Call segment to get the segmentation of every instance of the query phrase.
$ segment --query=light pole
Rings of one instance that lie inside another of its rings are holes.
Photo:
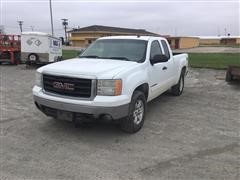
[[[52,2],[53,1],[49,0],[50,10],[51,24],[52,37],[53,36],[54,36],[53,23],[52,9]]]
[[[20,30],[22,33],[22,29],[23,21],[16,21],[19,23]]]
[[[68,41],[67,38],[67,32],[66,31],[68,23],[68,19],[60,19],[63,21],[62,24],[64,26],[65,34],[65,46]]]

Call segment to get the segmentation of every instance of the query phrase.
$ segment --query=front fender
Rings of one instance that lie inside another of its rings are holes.
[[[130,98],[128,99],[131,100],[132,95],[135,89],[139,86],[143,84],[148,83],[148,79],[147,68],[143,65],[133,68],[131,68],[126,71],[125,72],[120,74],[116,77],[114,78],[121,78],[123,81],[123,87],[122,94],[126,95]]]

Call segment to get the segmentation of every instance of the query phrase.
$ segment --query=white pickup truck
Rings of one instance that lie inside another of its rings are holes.
[[[119,120],[122,130],[132,133],[137,132],[143,125],[145,117],[147,103],[161,94],[170,89],[173,94],[178,96],[182,94],[184,86],[184,78],[188,69],[188,54],[183,54],[173,55],[166,38],[145,36],[114,36],[110,37],[104,37],[97,40],[83,52],[80,57],[47,65],[37,69],[36,76],[36,83],[33,89],[33,96],[37,108],[47,115],[59,119],[78,121],[88,118],[92,119],[106,117],[106,119]]]

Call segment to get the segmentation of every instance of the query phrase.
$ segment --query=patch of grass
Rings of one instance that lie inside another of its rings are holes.
[[[63,59],[66,60],[64,59],[69,59],[74,58],[78,56],[78,51],[74,50],[64,50],[62,51],[63,55]]]
[[[216,44],[212,44],[208,45],[201,45],[198,47],[229,47],[236,48],[240,48],[240,44],[232,45],[222,45],[218,44],[220,45]]]
[[[196,68],[206,68],[221,69],[225,69],[230,65],[236,65],[240,66],[240,53],[189,53],[189,66]],[[74,50],[63,50],[63,59],[68,59],[77,57],[78,53],[78,51]]]
[[[189,53],[189,64],[191,67],[202,68],[206,68],[221,69],[225,69],[230,65],[236,65],[240,66],[240,53]]]

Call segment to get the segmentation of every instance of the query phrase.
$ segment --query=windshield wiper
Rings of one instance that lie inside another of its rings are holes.
[[[101,58],[99,56],[93,55],[90,55],[86,56],[79,56],[79,58]]]
[[[101,57],[94,55],[88,55],[86,56],[79,56],[79,58],[96,58],[100,59],[98,58],[105,59],[112,59],[121,60],[132,61],[126,57]]]
[[[132,61],[126,57],[107,57],[107,59],[114,59],[121,60]]]

